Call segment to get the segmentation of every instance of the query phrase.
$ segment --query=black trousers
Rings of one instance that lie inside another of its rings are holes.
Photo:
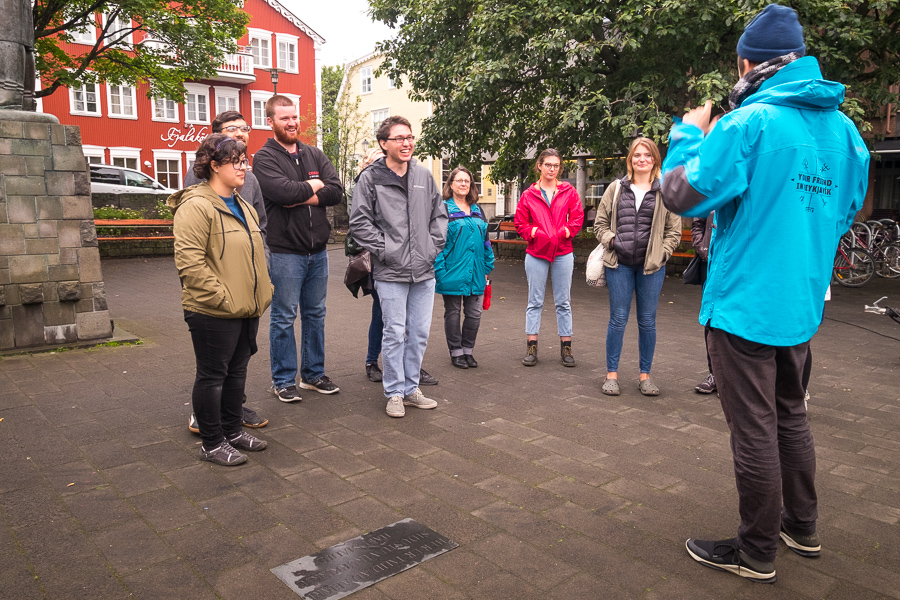
[[[444,315],[444,325],[446,338],[451,357],[461,356],[465,354],[472,355],[483,310],[483,295],[470,296],[448,295],[442,295],[445,310]],[[460,312],[462,308],[464,319],[461,325]]]
[[[192,393],[193,410],[196,416],[204,446],[208,449],[218,446],[226,437],[240,433],[243,401],[248,364],[251,356],[257,352],[256,340],[259,318],[225,319],[184,310],[184,318],[191,334],[196,360],[196,375]]]
[[[738,546],[754,559],[771,562],[775,558],[781,523],[796,534],[807,535],[816,531],[817,509],[815,448],[804,406],[803,372],[809,351],[809,342],[789,347],[777,347],[752,342],[713,327],[708,335],[709,353],[721,403],[730,431],[741,523],[737,533]]]

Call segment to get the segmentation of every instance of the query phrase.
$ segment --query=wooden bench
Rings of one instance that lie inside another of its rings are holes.
[[[103,227],[109,228],[132,229],[150,229],[157,230],[164,229],[171,232],[173,224],[173,220],[169,219],[94,219],[96,229]],[[159,240],[174,240],[174,235],[120,236],[104,236],[98,235],[98,240],[109,241],[136,241]]]
[[[692,244],[692,237],[691,230],[687,229],[683,229],[681,235],[681,240],[680,245],[684,246],[685,244],[692,252],[683,251],[681,252],[675,251],[672,256],[682,257],[693,258],[694,254]]]

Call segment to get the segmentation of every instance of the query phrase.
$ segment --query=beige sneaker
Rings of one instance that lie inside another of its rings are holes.
[[[401,396],[395,395],[388,400],[386,408],[386,412],[389,417],[400,418],[405,416],[404,402]]]
[[[422,409],[433,409],[437,407],[437,402],[424,396],[420,390],[417,387],[413,393],[403,398],[403,405],[412,406]]]

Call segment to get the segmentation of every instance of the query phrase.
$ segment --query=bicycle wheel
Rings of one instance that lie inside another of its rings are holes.
[[[833,279],[839,284],[848,287],[860,287],[872,279],[875,273],[875,262],[869,253],[860,249],[847,249],[839,248],[834,260]]]
[[[879,275],[888,278],[895,278],[900,277],[900,244],[893,244],[884,248],[883,255],[883,260],[880,264]]]

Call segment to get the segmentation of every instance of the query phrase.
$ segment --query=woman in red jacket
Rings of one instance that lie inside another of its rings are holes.
[[[527,353],[522,362],[526,366],[534,366],[537,362],[537,339],[540,327],[544,296],[548,273],[552,283],[561,347],[561,361],[564,366],[574,367],[576,363],[571,349],[572,321],[570,292],[574,262],[572,240],[582,227],[584,214],[580,198],[572,185],[557,180],[562,164],[561,155],[554,149],[545,149],[539,156],[535,165],[541,179],[524,191],[518,203],[514,221],[519,235],[527,241],[525,267],[529,290],[526,318]]]

